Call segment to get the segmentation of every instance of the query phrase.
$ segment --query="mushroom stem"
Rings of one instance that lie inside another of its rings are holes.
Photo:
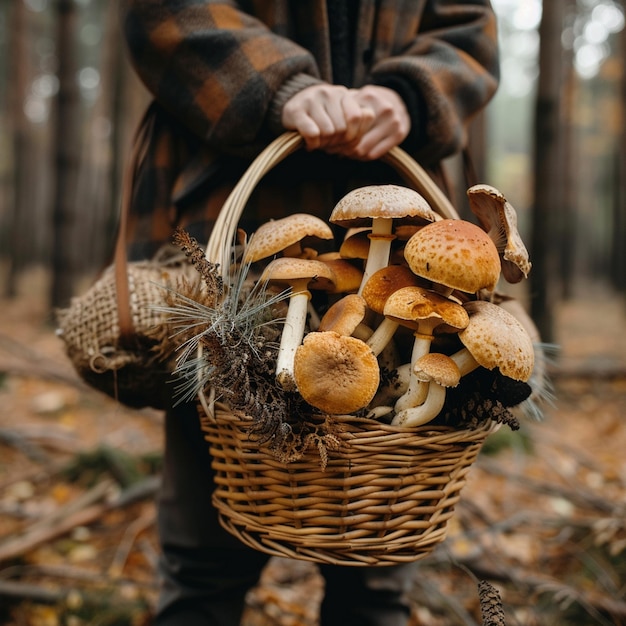
[[[307,313],[309,321],[309,326],[312,331],[314,331],[318,329],[320,325],[320,318],[315,308],[312,304],[309,297],[309,301],[307,303]]]
[[[414,343],[411,358],[409,384],[406,392],[398,398],[394,407],[396,412],[420,405],[425,401],[428,384],[418,379],[413,371],[413,367],[418,359],[428,353],[433,339],[433,335],[416,332],[414,335]],[[420,322],[420,328],[424,324]]]
[[[393,411],[393,407],[389,406],[382,405],[378,405],[374,407],[367,413],[366,418],[373,419],[379,419],[389,414]]]
[[[299,240],[284,248],[282,252],[283,256],[290,257],[301,257],[303,254],[303,249]]]
[[[363,323],[359,323],[353,331],[352,336],[361,340],[367,342],[372,335],[374,331],[370,327]]]
[[[368,340],[367,343],[375,355],[379,355],[393,338],[393,336],[399,325],[398,323],[388,318],[384,318],[383,320]]]
[[[296,385],[293,373],[293,366],[295,353],[303,338],[306,324],[308,304],[311,294],[307,287],[308,279],[298,281],[294,280],[291,284],[292,292],[290,296],[288,309],[284,322],[276,364],[276,378],[281,387],[287,391],[296,391]]]
[[[364,287],[372,274],[388,265],[391,243],[396,238],[392,233],[393,220],[389,218],[373,218],[372,225],[372,231],[368,236],[370,240],[370,245],[363,276],[358,292],[360,296]]]
[[[427,393],[425,401],[418,406],[404,409],[396,414],[392,421],[392,425],[399,425],[413,427],[427,423],[436,417],[442,409],[445,403],[446,391],[445,387],[433,381],[427,384]]]
[[[456,364],[460,371],[461,377],[469,373],[479,367],[479,364],[466,347],[462,349],[450,356],[450,357]]]

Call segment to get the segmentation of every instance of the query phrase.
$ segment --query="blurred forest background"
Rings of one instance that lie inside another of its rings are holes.
[[[547,341],[561,343],[577,367],[563,367],[565,357],[553,368],[556,402],[543,422],[524,422],[520,433],[497,432],[473,469],[444,546],[424,562],[414,594],[419,609],[411,626],[477,626],[480,612],[468,572],[499,583],[504,595],[507,623],[517,626],[626,624],[626,428],[626,336],[622,331],[626,316],[626,32],[622,0],[492,0],[499,19],[502,79],[497,96],[472,127],[471,150],[478,178],[502,191],[517,210],[520,229],[534,265],[528,281],[508,288],[524,301]],[[114,0],[0,0],[0,565],[0,624],[21,625],[147,624],[154,605],[157,551],[154,502],[162,447],[162,414],[130,410],[82,385],[68,363],[51,325],[52,311],[83,291],[111,257],[117,226],[121,180],[134,130],[149,99],[127,62]],[[306,564],[277,562],[248,600],[247,626],[313,626],[322,582]],[[447,162],[455,183],[455,203],[463,215],[465,187],[460,158]]]
[[[590,281],[601,282],[620,294],[626,289],[626,133],[623,122],[626,97],[624,7],[616,0],[553,0],[542,5],[541,0],[494,0],[500,25],[502,82],[497,97],[473,129],[472,149],[480,179],[499,188],[516,208],[534,267],[528,287],[529,306],[546,340],[553,339],[553,306]],[[63,306],[109,259],[116,226],[121,173],[128,154],[130,138],[148,97],[128,65],[113,4],[105,0],[3,0],[0,4],[0,285],[6,297],[18,293],[24,272],[39,265],[50,269],[50,306]],[[463,202],[463,190],[460,186],[458,204]]]

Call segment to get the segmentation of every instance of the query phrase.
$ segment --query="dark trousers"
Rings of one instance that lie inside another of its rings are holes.
[[[162,491],[160,495],[158,524],[162,551],[161,567],[162,588],[155,626],[239,626],[246,594],[258,581],[261,572],[269,557],[242,544],[220,527],[215,509],[211,506],[212,474],[207,446],[203,438],[195,408],[182,405],[166,416],[166,442]],[[386,567],[319,566],[326,583],[321,610],[321,626],[406,626],[411,611],[406,596],[410,588],[415,568],[414,564]]]

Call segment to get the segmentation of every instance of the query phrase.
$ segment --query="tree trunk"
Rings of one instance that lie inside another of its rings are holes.
[[[555,189],[560,152],[559,147],[559,100],[561,79],[562,55],[561,37],[565,0],[544,1],[540,32],[539,76],[534,125],[534,203],[532,211],[531,254],[533,269],[530,275],[531,313],[544,341],[553,341],[553,310],[555,295],[555,245],[556,229],[554,221]]]
[[[621,126],[622,130],[617,151],[615,172],[616,176],[614,202],[613,254],[615,255],[612,265],[615,269],[613,273],[613,283],[615,287],[622,295],[626,297],[626,252],[624,244],[626,240],[626,69],[622,64],[621,85],[620,112],[622,121]],[[626,58],[626,27],[620,33],[618,45],[621,58]]]
[[[27,21],[27,12],[25,3],[21,0],[13,3],[13,13],[11,17],[11,40],[9,44],[13,60],[9,65],[10,102],[9,117],[12,137],[13,157],[12,169],[13,173],[8,202],[13,210],[5,212],[8,216],[7,233],[8,272],[5,287],[5,296],[12,297],[16,296],[18,276],[27,263],[27,250],[22,233],[27,232],[24,226],[29,214],[28,205],[31,198],[29,179],[29,162],[32,151],[27,122],[24,112],[24,105],[27,88],[29,71],[28,65],[30,57],[28,44]]]
[[[577,213],[576,208],[577,188],[575,171],[578,161],[576,157],[577,147],[575,124],[575,108],[577,99],[578,83],[573,63],[573,50],[569,49],[563,55],[563,93],[561,101],[560,121],[561,153],[556,202],[557,223],[556,242],[558,253],[558,261],[560,285],[560,297],[566,300],[572,297],[576,254],[576,233]],[[576,0],[567,0],[567,10],[572,13],[576,11]]]
[[[76,185],[79,162],[79,95],[76,81],[75,52],[75,34],[77,14],[74,0],[57,0],[56,5],[58,23],[57,38],[59,65],[58,73],[59,87],[57,102],[54,146],[55,160],[55,176],[56,186],[54,196],[53,219],[53,235],[51,305],[55,308],[66,306],[73,292],[78,272],[80,255],[84,250],[76,249],[73,235],[76,224]]]

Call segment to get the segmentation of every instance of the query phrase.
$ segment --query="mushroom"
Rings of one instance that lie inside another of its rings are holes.
[[[411,270],[417,275],[431,281],[434,289],[448,295],[455,289],[467,293],[476,293],[483,289],[493,291],[498,281],[500,272],[500,258],[494,243],[480,227],[468,221],[457,219],[444,219],[424,226],[409,239],[404,250],[404,256]]]
[[[429,352],[435,329],[450,331],[457,331],[466,327],[469,321],[468,314],[464,307],[433,291],[419,287],[404,287],[391,294],[384,307],[384,315],[404,326],[414,331],[414,341],[411,358],[412,369],[418,359]],[[421,404],[425,398],[426,385],[422,385],[411,370],[408,389],[397,401],[395,407],[396,412]]]
[[[511,314],[521,323],[530,336],[534,350],[534,362],[532,374],[528,381],[532,391],[523,408],[526,412],[537,418],[541,418],[541,409],[537,406],[540,402],[551,399],[552,395],[551,385],[547,368],[550,350],[554,351],[556,346],[542,342],[541,336],[537,327],[525,308],[519,300],[503,294],[496,294],[496,298],[492,301]]]
[[[302,240],[309,236],[327,240],[333,239],[334,235],[329,225],[321,219],[313,215],[302,213],[295,213],[280,219],[265,222],[253,233],[247,246],[243,259],[245,263],[251,263],[280,254],[289,257],[316,256],[302,250]]]
[[[357,260],[361,262],[365,262],[368,256],[370,247],[370,242],[369,235],[372,229],[363,227],[364,228],[357,228],[349,229],[344,239],[339,248],[339,253],[341,257],[347,260]]]
[[[371,275],[388,264],[391,246],[391,242],[396,236],[392,233],[394,220],[421,224],[433,222],[441,217],[431,209],[427,201],[417,192],[409,188],[397,185],[375,185],[357,188],[350,192],[340,200],[331,213],[330,222],[345,227],[362,227],[371,225],[370,244],[364,272],[363,284],[365,284]]]
[[[353,413],[368,405],[375,394],[380,381],[379,367],[376,357],[363,341],[331,331],[319,332],[308,333],[296,351],[294,362],[294,375],[299,393],[306,402],[326,413],[332,415]]]
[[[363,274],[362,270],[349,261],[341,258],[321,258],[317,258],[327,264],[331,269],[335,277],[335,284],[329,293],[334,294],[339,294],[356,293],[359,289],[362,280]]]
[[[517,283],[528,276],[531,268],[528,252],[518,231],[516,211],[500,191],[490,185],[481,184],[470,187],[467,191],[470,209],[478,219],[481,225],[495,244],[501,259],[501,270],[504,277],[509,283]]]
[[[318,330],[321,332],[328,331],[334,331],[341,335],[350,336],[364,319],[366,311],[366,304],[364,298],[356,294],[348,294],[333,304],[326,312],[321,319]]]
[[[497,367],[501,374],[518,381],[527,382],[531,375],[534,365],[534,351],[532,339],[522,324],[512,315],[500,306],[487,301],[469,301],[463,305],[469,316],[469,321],[465,329],[459,331],[458,336],[464,347],[451,356],[459,368],[462,377],[480,366],[492,370]]]
[[[361,294],[369,309],[380,315],[384,315],[384,306],[391,294],[403,287],[420,285],[420,280],[411,270],[404,266],[387,266],[375,272],[365,284]],[[384,317],[382,321],[367,342],[374,354],[378,355],[391,340],[399,325],[397,321]]]
[[[284,322],[276,365],[276,379],[283,389],[290,391],[295,391],[296,387],[293,377],[293,362],[295,351],[302,341],[305,329],[308,303],[311,296],[309,288],[328,289],[333,285],[333,276],[331,271],[325,263],[316,260],[283,257],[272,260],[265,268],[259,280],[276,284],[285,285],[291,288],[287,313]]]
[[[443,354],[433,352],[420,357],[413,366],[413,372],[417,380],[427,384],[427,394],[423,403],[416,407],[410,407],[396,413],[392,421],[392,425],[400,425],[413,427],[427,423],[436,417],[444,406],[446,395],[446,388],[457,386],[461,377],[460,370],[453,359]]]

